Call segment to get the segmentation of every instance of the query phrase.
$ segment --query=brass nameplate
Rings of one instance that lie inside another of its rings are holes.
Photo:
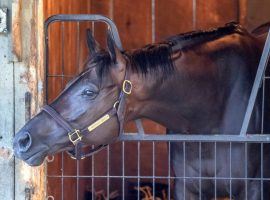
[[[91,132],[92,131],[105,122],[110,119],[110,117],[108,114],[102,117],[98,120],[92,124],[88,127],[88,131]]]

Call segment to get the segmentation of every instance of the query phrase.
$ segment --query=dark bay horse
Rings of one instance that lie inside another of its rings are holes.
[[[146,46],[140,49],[122,52],[116,47],[112,38],[108,36],[108,50],[101,49],[89,31],[88,42],[91,56],[87,63],[84,71],[74,79],[50,106],[45,108],[25,125],[16,135],[14,139],[14,151],[16,156],[32,166],[41,165],[45,157],[62,151],[73,150],[78,141],[84,146],[108,144],[115,141],[124,124],[129,121],[142,118],[148,118],[165,126],[174,132],[186,134],[239,134],[244,115],[264,43],[262,39],[249,33],[237,23],[230,23],[226,26],[206,31],[197,31],[174,36],[163,42]],[[260,144],[232,144],[231,152],[232,158],[231,170],[229,166],[229,144],[221,143],[216,148],[217,159],[214,165],[215,156],[212,143],[202,144],[202,159],[199,165],[198,150],[198,143],[187,143],[185,147],[186,155],[183,159],[183,143],[172,143],[171,152],[171,160],[176,177],[183,177],[183,167],[186,177],[199,177],[199,175],[209,177],[228,177],[230,172],[235,179],[232,184],[231,196],[235,199],[247,199],[257,200],[261,199],[260,181],[255,181],[251,178],[260,178],[261,170]],[[202,180],[201,191],[201,199],[213,199],[216,191],[216,197],[228,197],[230,192],[228,180],[222,179],[218,180],[214,191],[214,179]],[[185,186],[182,178],[175,180],[175,199],[199,199],[199,184],[197,179],[186,179]],[[248,131],[250,133],[261,133],[261,103],[257,100]],[[264,176],[270,178],[269,151],[265,147],[264,156]],[[270,199],[268,189],[264,189],[263,199]],[[246,175],[252,179],[244,181],[236,178],[243,177]],[[73,127],[81,131],[69,132]],[[269,125],[265,124],[265,131],[269,131]],[[245,194],[245,182],[249,186]],[[270,187],[266,182],[264,188]],[[245,172],[245,162],[248,166]],[[248,160],[243,159],[246,154]]]

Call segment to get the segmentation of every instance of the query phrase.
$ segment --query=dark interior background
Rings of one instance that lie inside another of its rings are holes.
[[[270,20],[270,15],[266,12],[270,5],[269,1],[265,0],[258,1],[232,0],[150,0],[139,1],[129,0],[56,0],[44,0],[44,12],[45,18],[55,14],[101,14],[113,19],[116,24],[119,31],[123,46],[126,49],[138,48],[149,43],[161,41],[167,37],[176,34],[198,29],[205,29],[213,27],[222,26],[226,23],[233,21],[241,21],[249,30],[269,20]],[[84,199],[84,192],[91,189],[93,182],[97,191],[102,190],[106,190],[106,175],[117,176],[123,175],[122,166],[122,143],[111,145],[110,149],[100,152],[93,158],[86,159],[79,162],[72,160],[63,154],[54,157],[54,161],[48,163],[47,167],[48,179],[47,177],[48,195],[54,196],[56,200],[61,198],[63,192],[64,199],[76,199],[76,193],[79,193],[79,199]],[[51,26],[50,30],[49,55],[50,58],[48,75],[51,76],[48,80],[48,102],[52,101],[60,92],[68,81],[75,75],[83,70],[83,64],[88,54],[85,33],[86,28],[91,28],[93,31],[97,40],[105,47],[106,33],[106,25],[98,23],[93,24],[84,22],[78,26],[76,23],[57,23]],[[124,156],[125,162],[125,175],[136,176],[138,169],[138,144],[135,142],[125,143],[125,152]],[[150,176],[153,174],[153,143],[140,143],[140,167],[141,175]],[[166,143],[156,143],[154,152],[155,156],[155,169],[154,171],[156,175],[168,175],[168,162],[167,147]],[[144,121],[146,132],[165,134],[165,128],[160,125],[145,119]],[[121,189],[122,181],[116,178],[110,180],[110,190],[112,191]],[[136,131],[134,124],[130,123],[126,128],[127,131]],[[85,176],[90,176],[94,174],[101,177],[94,179],[85,177],[77,178],[76,175]],[[127,182],[137,182],[136,178]],[[106,165],[110,162],[109,169]],[[107,157],[109,153],[109,159],[103,159]]]

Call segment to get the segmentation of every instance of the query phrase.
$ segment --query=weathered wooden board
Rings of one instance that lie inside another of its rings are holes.
[[[246,10],[247,17],[246,22],[247,27],[251,30],[257,27],[262,24],[270,21],[270,11],[269,13],[270,1],[268,0],[259,0],[261,1],[253,0],[245,0],[248,1],[248,2]]]
[[[155,13],[155,28],[156,40],[158,41],[163,40],[170,36],[177,34],[182,33],[193,30],[193,23],[196,19],[193,19],[193,1],[189,0],[180,0],[182,1],[175,0],[171,0],[169,4],[167,0],[156,0]]]
[[[16,133],[25,123],[30,116],[26,116],[26,112],[25,107],[26,104],[25,99],[25,93],[29,90],[28,86],[29,82],[27,74],[27,67],[25,67],[25,63],[14,63],[14,86],[13,91],[14,97],[14,128]],[[14,175],[16,180],[15,187],[14,196],[15,194],[15,199],[24,199],[25,197],[25,188],[28,187],[32,187],[33,185],[31,182],[31,173],[32,169],[23,162],[19,160],[15,159],[15,168]]]
[[[108,17],[112,19],[113,19],[113,6],[112,1],[102,0],[92,0],[91,3],[91,13],[94,14],[100,14]],[[107,29],[107,25],[106,25],[103,23],[95,23],[94,26],[92,26],[95,38],[98,41],[102,48],[106,48]],[[82,36],[85,37],[85,35]]]
[[[115,0],[113,6],[113,19],[116,24],[119,31],[122,42],[125,49],[129,49],[142,47],[144,45],[152,42],[152,21],[151,0],[137,1],[135,6],[133,0],[128,0],[124,1],[120,0]]]
[[[196,3],[196,28],[201,29],[205,29],[219,26],[223,26],[226,23],[233,21],[238,21],[239,19],[239,3],[238,1],[218,0],[220,1],[212,0],[197,0]]]
[[[6,77],[13,81],[12,91],[13,97],[12,99],[13,103],[13,132],[11,136],[22,127],[30,116],[25,116],[36,113],[43,102],[43,82],[44,78],[43,76],[44,72],[43,65],[43,13],[41,1],[22,0],[20,1],[14,1],[12,8],[13,15],[12,22],[12,44],[14,45],[9,46],[9,51],[15,53],[16,59],[12,59],[13,69],[13,73],[11,77]],[[14,199],[18,200],[31,198],[31,200],[40,199],[45,199],[45,165],[38,168],[32,168],[28,166],[23,162],[19,160],[15,160],[13,168],[13,181],[14,181],[12,194],[14,198],[4,198],[7,199]],[[28,112],[26,112],[25,103],[25,92],[31,92],[32,100]],[[30,190],[28,195],[27,192],[28,188]],[[6,188],[11,188],[10,186]]]

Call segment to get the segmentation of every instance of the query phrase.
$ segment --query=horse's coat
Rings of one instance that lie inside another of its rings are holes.
[[[75,127],[84,127],[111,107],[116,100],[122,85],[126,71],[128,70],[133,87],[132,94],[128,96],[126,103],[125,121],[143,118],[149,118],[167,127],[175,132],[189,134],[239,134],[241,126],[263,46],[263,35],[258,38],[250,34],[238,24],[231,23],[223,27],[207,31],[201,31],[178,35],[171,38],[164,42],[147,46],[141,49],[131,51],[121,52],[117,49],[110,36],[108,42],[108,51],[100,50],[93,37],[88,33],[88,43],[90,47],[91,57],[86,67],[87,70],[71,83],[51,105],[62,116]],[[171,150],[171,158],[174,171],[177,177],[225,177],[242,178],[246,175],[250,178],[261,178],[261,167],[260,144],[232,144],[232,157],[230,161],[230,144],[224,143],[202,143],[202,159],[199,161],[199,143],[172,143]],[[40,165],[47,154],[52,154],[72,148],[72,145],[68,139],[66,131],[49,116],[45,113],[41,112],[24,126],[14,138],[14,149],[17,156],[31,165]],[[187,179],[184,187],[183,179],[179,178],[175,183],[175,199],[199,199],[200,187],[202,199],[210,199],[215,196],[214,179],[202,179],[201,186],[198,179]],[[109,143],[117,137],[119,126],[116,118],[113,118],[83,139],[84,145]],[[232,198],[237,199],[245,199],[246,194],[248,199],[257,200],[261,199],[260,181],[247,180],[249,193],[245,194],[245,180],[232,180]],[[248,130],[249,133],[261,133],[261,103],[259,95]],[[228,197],[230,192],[229,179],[217,179],[216,193],[217,197]],[[264,177],[270,177],[269,145],[264,144]],[[265,118],[269,120],[269,104],[267,100],[265,108]],[[265,188],[263,199],[270,199],[269,190]],[[264,131],[269,132],[269,125],[265,122]],[[269,187],[269,183],[265,183],[264,188]],[[183,155],[185,145],[185,158]],[[247,160],[243,159],[247,155]]]

